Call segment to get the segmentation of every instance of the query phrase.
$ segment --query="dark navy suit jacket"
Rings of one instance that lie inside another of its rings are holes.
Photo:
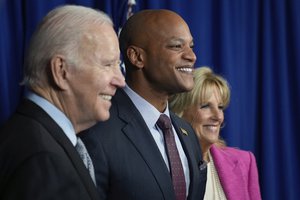
[[[118,89],[116,94],[112,100],[111,114],[109,120],[98,124],[82,134],[81,135],[83,140],[86,145],[94,163],[99,194],[101,199],[114,200],[175,200],[175,196],[169,172],[161,154],[146,124],[141,115],[123,89]],[[201,152],[199,144],[195,134],[190,125],[170,112],[173,127],[174,126],[181,142],[185,153],[187,157],[190,169],[190,184],[188,200],[198,200],[203,199],[206,181],[206,169],[200,169],[201,162]]]
[[[45,111],[30,100],[24,100],[10,120],[1,128],[0,133],[0,200],[43,200],[47,199],[64,200],[95,200],[99,199],[97,190],[85,166],[73,145],[63,131]]]

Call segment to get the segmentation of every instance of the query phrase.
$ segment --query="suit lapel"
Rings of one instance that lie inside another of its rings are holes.
[[[83,185],[85,186],[92,199],[98,199],[98,195],[96,191],[96,188],[84,164],[81,159],[76,150],[65,134],[62,130],[48,114],[42,109],[38,106],[32,102],[26,99],[23,102],[22,106],[18,108],[18,111],[22,113],[35,119],[41,123],[49,133],[57,142],[64,150],[67,155],[78,173],[82,180]]]
[[[115,98],[119,116],[126,124],[122,130],[138,151],[141,155],[151,171],[161,189],[161,191],[165,197],[165,199],[175,199],[170,175],[166,165],[156,144],[144,120],[139,112],[125,92],[120,89],[116,92]]]

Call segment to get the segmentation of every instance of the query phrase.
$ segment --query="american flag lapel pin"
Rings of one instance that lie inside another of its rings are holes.
[[[181,132],[185,135],[188,135],[188,133],[185,129],[181,128],[180,127]]]

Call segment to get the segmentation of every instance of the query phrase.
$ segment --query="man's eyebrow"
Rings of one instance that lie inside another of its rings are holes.
[[[172,42],[176,42],[185,43],[187,42],[185,39],[177,37],[173,37],[168,40],[168,41]],[[193,37],[191,41],[188,42],[194,44],[194,40]]]

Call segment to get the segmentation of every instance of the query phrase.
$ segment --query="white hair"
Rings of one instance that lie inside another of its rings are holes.
[[[75,66],[80,62],[79,50],[81,38],[90,28],[96,25],[109,24],[113,27],[113,23],[109,16],[103,12],[94,9],[81,6],[71,5],[66,5],[54,9],[47,14],[40,23],[32,36],[25,59],[24,68],[24,78],[21,84],[25,84],[27,87],[32,88],[37,85],[42,86],[47,77],[47,67],[49,66],[51,58],[55,55],[58,54],[65,56],[67,63]]]

